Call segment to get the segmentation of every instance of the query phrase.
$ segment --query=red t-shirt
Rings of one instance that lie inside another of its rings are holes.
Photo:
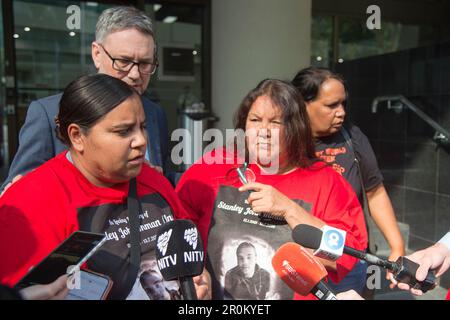
[[[208,259],[215,259],[220,261],[216,264],[220,274],[216,276],[217,283],[223,281],[227,267],[223,266],[227,258],[234,259],[232,255],[213,257],[218,251],[224,251],[223,246],[229,242],[227,238],[235,238],[244,224],[246,229],[242,229],[247,235],[265,233],[264,237],[271,239],[266,241],[265,246],[272,246],[271,250],[264,251],[265,255],[275,252],[281,244],[277,240],[282,235],[287,241],[291,241],[289,227],[282,230],[277,226],[272,229],[274,233],[272,239],[269,228],[259,229],[255,226],[252,230],[248,225],[257,225],[255,221],[251,221],[251,214],[246,215],[245,201],[233,201],[232,197],[239,198],[239,192],[235,189],[242,185],[236,173],[237,164],[214,164],[212,159],[216,159],[223,150],[219,149],[206,155],[200,160],[189,168],[178,183],[176,190],[183,205],[192,220],[196,223],[198,227],[208,253]],[[332,169],[321,162],[318,162],[306,169],[299,168],[287,174],[279,175],[272,175],[262,174],[260,168],[252,163],[249,167],[256,177],[256,182],[272,186],[299,204],[312,215],[322,220],[328,225],[347,231],[346,245],[361,250],[367,249],[367,234],[362,209],[356,196],[348,182]],[[352,269],[357,259],[344,254],[337,262],[337,271],[328,273],[332,280],[338,283]],[[228,223],[223,231],[217,228],[224,220],[218,216],[238,216],[245,217],[234,224]],[[224,155],[223,160],[231,158]],[[213,213],[217,211],[218,219]],[[258,267],[264,267],[261,262]],[[265,269],[269,269],[268,263]],[[207,248],[213,246],[211,250]]]
[[[128,258],[129,250],[127,246],[129,236],[127,202],[129,183],[121,183],[108,188],[98,187],[90,183],[66,157],[65,151],[28,174],[10,187],[0,200],[0,252],[2,259],[0,266],[0,282],[11,286],[15,284],[26,274],[30,267],[36,265],[66,238],[72,233],[77,230],[105,233],[108,240],[102,247],[88,262],[89,269],[113,277],[114,285],[109,297],[116,299],[122,299],[127,297],[133,284],[124,283],[129,267]],[[153,258],[157,232],[160,225],[171,220],[173,216],[182,217],[184,214],[176,195],[170,183],[159,173],[145,164],[137,178],[137,193],[142,206],[141,219],[141,242],[142,262]]]

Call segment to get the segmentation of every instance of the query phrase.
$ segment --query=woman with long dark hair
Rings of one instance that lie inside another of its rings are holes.
[[[182,177],[176,190],[191,219],[197,223],[207,250],[207,267],[212,277],[213,299],[235,298],[252,295],[251,287],[245,292],[246,284],[255,283],[250,279],[241,279],[237,297],[225,285],[226,272],[239,264],[235,253],[240,244],[247,242],[253,244],[252,264],[271,272],[264,299],[293,299],[294,293],[275,275],[271,262],[274,253],[282,244],[292,241],[291,230],[299,224],[307,224],[320,228],[327,224],[347,231],[347,245],[361,249],[367,246],[367,238],[362,211],[357,199],[347,182],[329,167],[315,157],[311,131],[303,99],[297,90],[290,83],[267,78],[245,96],[237,112],[235,119],[235,128],[243,134],[239,135],[232,145],[214,150],[192,165]],[[341,280],[357,261],[353,257],[343,256],[335,262],[323,260],[329,271],[329,276],[336,281]]]
[[[356,193],[361,204],[365,208],[367,218],[370,210],[371,216],[387,240],[391,250],[389,259],[394,261],[405,254],[404,242],[400,232],[392,205],[383,183],[383,177],[378,167],[375,155],[367,138],[358,127],[345,120],[346,112],[345,108],[348,97],[344,79],[339,75],[325,68],[308,67],[298,72],[292,82],[305,99],[306,107],[315,141],[316,155],[329,164],[349,182]],[[367,263],[361,261],[343,281],[335,285],[331,284],[338,292],[354,289],[361,294],[366,282]]]

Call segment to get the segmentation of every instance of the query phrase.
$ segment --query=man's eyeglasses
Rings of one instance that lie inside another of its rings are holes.
[[[113,58],[109,53],[103,46],[104,45],[99,44],[99,45],[104,51],[112,61],[112,66],[115,70],[123,72],[129,72],[136,64],[138,67],[139,71],[141,74],[152,75],[154,74],[158,66],[158,62],[157,61],[152,63],[144,62],[136,62],[131,60],[118,58]]]

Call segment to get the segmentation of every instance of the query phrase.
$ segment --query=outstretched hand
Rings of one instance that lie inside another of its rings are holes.
[[[419,281],[423,281],[426,277],[429,270],[435,270],[437,278],[447,271],[450,265],[450,250],[445,244],[437,243],[430,247],[416,252],[406,257],[420,265],[416,273],[416,279]],[[423,293],[421,290],[410,288],[410,286],[404,283],[399,283],[394,279],[392,278],[390,279],[394,286],[398,286],[399,289],[405,290],[409,290],[412,294],[417,295],[422,295]]]

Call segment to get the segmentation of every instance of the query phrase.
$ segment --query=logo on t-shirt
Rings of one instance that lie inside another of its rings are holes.
[[[168,244],[169,241],[172,233],[172,229],[170,229],[159,236],[157,242],[157,247],[163,256],[165,255],[167,250]]]
[[[316,156],[321,159],[325,162],[331,165],[333,169],[337,172],[342,175],[344,174],[346,170],[345,167],[338,163],[337,164],[336,158],[338,155],[342,155],[347,154],[347,149],[344,147],[338,147],[334,148],[327,148],[323,150],[316,151]]]
[[[195,228],[190,228],[186,230],[185,231],[184,238],[189,245],[195,250],[197,248],[198,234],[197,229]]]

